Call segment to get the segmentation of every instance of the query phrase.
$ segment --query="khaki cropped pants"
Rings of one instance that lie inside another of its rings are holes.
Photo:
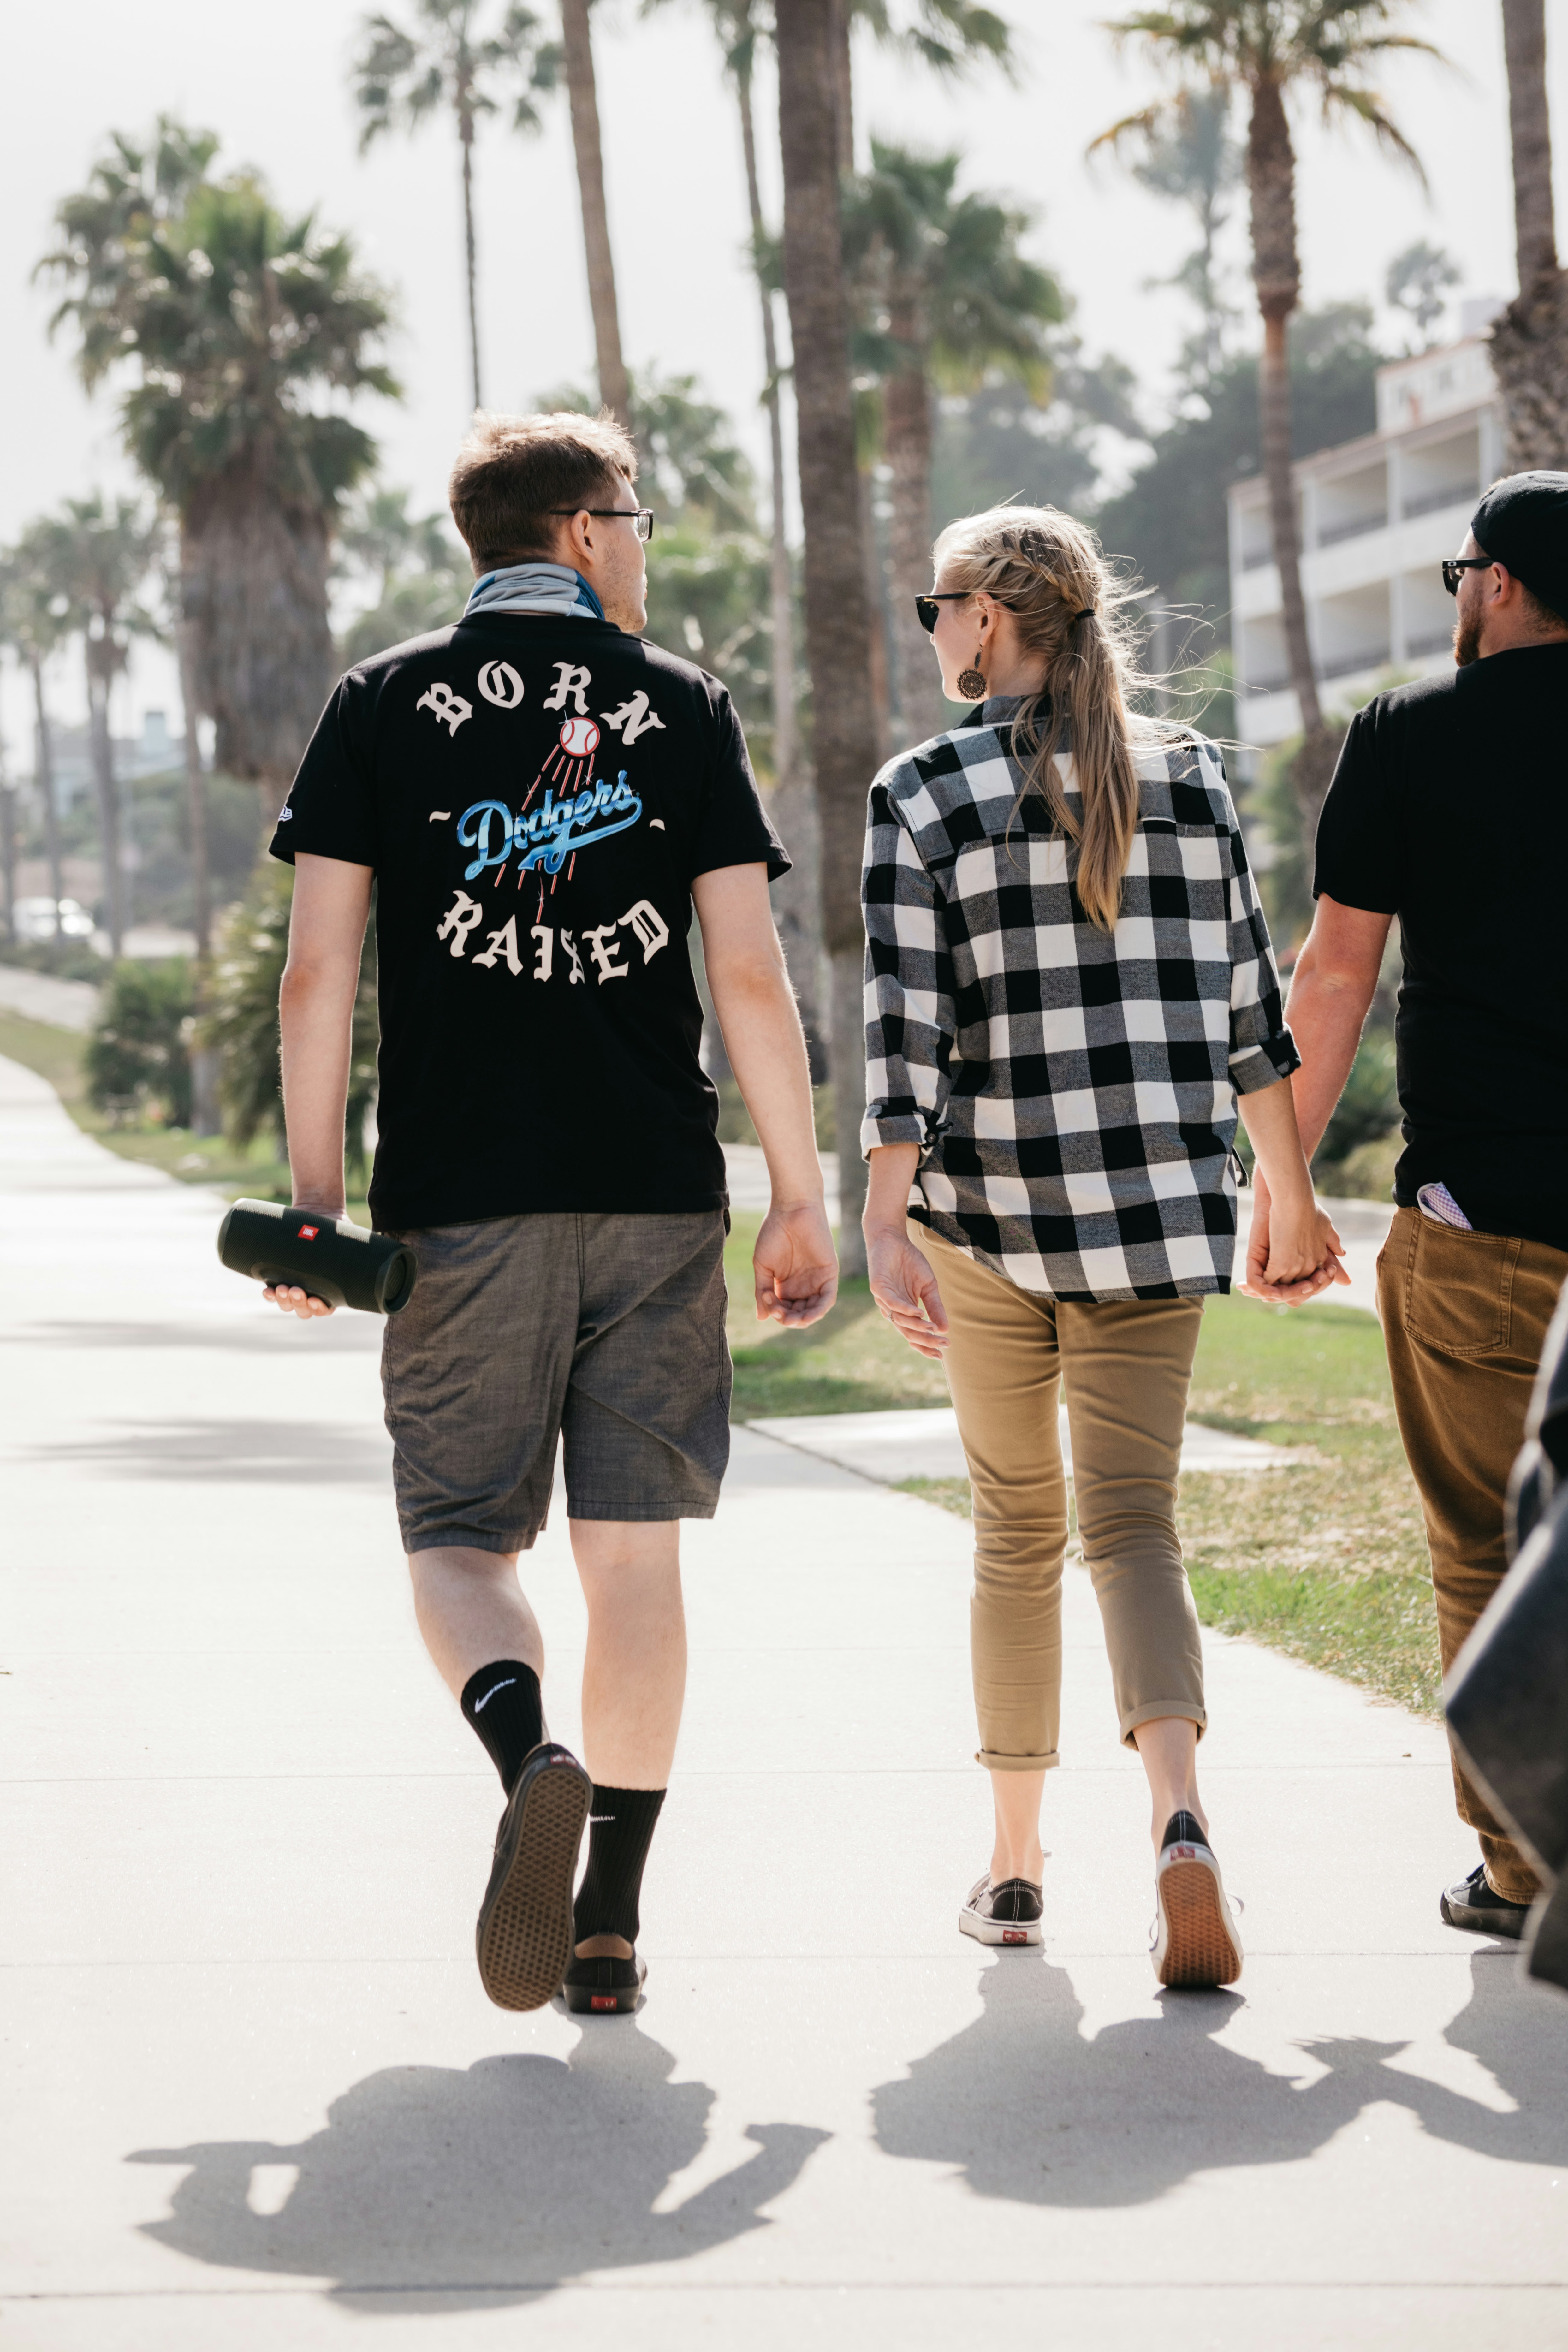
[[[992,1770],[1037,1770],[1058,1764],[1061,1656],[1061,1577],[1068,1534],[1068,1495],[1058,1424],[1058,1385],[1066,1393],[1080,1540],[1100,1609],[1123,1742],[1144,1722],[1173,1716],[1206,1725],[1199,1627],[1176,1534],[1175,1500],[1184,1420],[1202,1311],[1201,1298],[1079,1304],[1024,1291],[918,1225],[910,1236],[933,1267],[952,1328],[945,1364],[973,1488],[975,1552],[971,1619],[973,1671],[983,1764]]]

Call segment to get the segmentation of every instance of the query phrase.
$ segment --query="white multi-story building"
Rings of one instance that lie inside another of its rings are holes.
[[[1376,372],[1376,432],[1295,463],[1303,589],[1316,672],[1327,708],[1362,701],[1391,668],[1406,676],[1428,674],[1450,664],[1455,606],[1441,584],[1440,562],[1458,551],[1481,490],[1503,470],[1503,415],[1485,338],[1473,336],[1448,347],[1390,364]],[[1238,731],[1244,741],[1266,747],[1300,731],[1298,698],[1289,683],[1279,572],[1273,563],[1266,483],[1253,476],[1229,491],[1229,550]]]

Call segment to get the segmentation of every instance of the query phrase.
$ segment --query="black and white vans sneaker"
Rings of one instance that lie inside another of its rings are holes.
[[[477,1951],[481,1981],[491,2001],[508,2010],[529,2011],[543,2006],[560,1988],[574,1953],[573,1896],[577,1854],[592,1794],[592,1781],[582,1764],[563,1747],[545,1741],[531,1751],[500,1819],[492,1870],[477,1923]]]
[[[635,1954],[629,1959],[613,1957],[573,1958],[567,1969],[561,1993],[566,2009],[573,2013],[631,2013],[639,2007],[647,1973],[647,1963]]]
[[[993,1886],[988,1874],[975,1884],[961,1910],[958,1922],[961,1932],[991,1946],[1034,1946],[1041,1941],[1042,1885],[1016,1877]]]
[[[1440,1899],[1440,1915],[1445,1923],[1473,1932],[1493,1935],[1517,1940],[1522,1937],[1531,1906],[1515,1903],[1496,1894],[1486,1879],[1484,1864],[1478,1864],[1468,1878],[1445,1890]]]
[[[1194,1816],[1184,1810],[1173,1814],[1165,1828],[1156,1865],[1156,1916],[1151,1937],[1151,1955],[1158,1980],[1165,1987],[1213,1989],[1237,1981],[1243,1971],[1242,1946],[1224,1888],[1217,1860]]]

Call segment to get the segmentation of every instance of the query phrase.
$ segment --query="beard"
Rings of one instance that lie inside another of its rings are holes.
[[[1458,667],[1469,667],[1481,657],[1480,635],[1481,632],[1479,619],[1461,617],[1456,621],[1453,642],[1455,662]]]

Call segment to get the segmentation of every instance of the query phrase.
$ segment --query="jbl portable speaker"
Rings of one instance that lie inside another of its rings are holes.
[[[311,1211],[244,1198],[230,1206],[220,1226],[217,1245],[220,1261],[229,1269],[267,1285],[300,1286],[329,1304],[386,1316],[401,1311],[414,1293],[417,1265],[412,1250],[392,1237],[357,1227],[346,1219],[331,1220]]]

